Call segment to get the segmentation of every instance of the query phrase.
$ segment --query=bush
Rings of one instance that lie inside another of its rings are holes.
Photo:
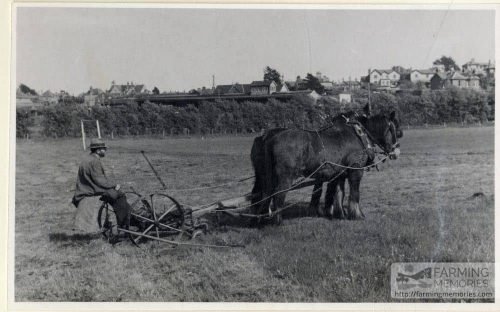
[[[34,125],[34,120],[29,109],[25,108],[21,108],[23,109],[17,109],[16,112],[16,137],[25,137],[30,134],[29,126],[30,127]]]

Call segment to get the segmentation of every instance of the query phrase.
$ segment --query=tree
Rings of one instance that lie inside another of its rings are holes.
[[[320,94],[323,94],[325,90],[323,86],[321,84],[318,78],[313,75],[309,73],[308,73],[305,79],[305,84],[308,89],[313,90]]]
[[[264,80],[273,81],[277,84],[282,84],[281,75],[276,69],[271,68],[268,66],[264,69],[264,74],[263,78]]]
[[[152,93],[156,95],[160,94],[160,93],[159,89],[155,86],[152,91]]]
[[[445,71],[456,70],[460,70],[459,65],[458,67],[455,61],[454,61],[452,57],[447,57],[443,55],[442,57],[438,59],[433,62],[434,65],[444,65],[445,69]]]
[[[23,94],[30,95],[38,95],[36,91],[33,89],[32,89],[26,85],[22,83],[19,85],[19,89]]]

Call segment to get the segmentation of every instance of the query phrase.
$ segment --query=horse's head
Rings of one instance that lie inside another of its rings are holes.
[[[390,159],[396,159],[400,153],[399,149],[399,145],[398,138],[401,138],[403,136],[403,132],[400,127],[400,123],[394,111],[388,116],[382,114],[376,115],[372,117],[368,117],[361,120],[363,124],[372,137],[373,140],[383,149],[386,154],[390,155]]]

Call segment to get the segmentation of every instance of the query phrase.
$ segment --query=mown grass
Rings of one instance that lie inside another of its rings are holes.
[[[71,226],[74,209],[70,204],[79,158],[83,153],[79,140],[33,142],[17,141],[15,229],[15,301],[176,301],[297,302],[376,302],[397,301],[390,297],[390,267],[393,262],[494,262],[494,191],[493,128],[447,129],[406,131],[402,143],[401,159],[383,164],[380,172],[373,171],[366,173],[361,186],[361,205],[367,219],[363,221],[329,221],[304,212],[311,190],[305,189],[288,196],[288,202],[297,202],[296,211],[303,211],[302,216],[287,217],[281,226],[266,226],[258,229],[241,226],[233,220],[227,220],[228,226],[212,228],[211,232],[194,240],[198,243],[243,243],[246,248],[214,249],[195,247],[173,247],[148,241],[137,248],[126,242],[112,246],[99,237],[71,233]],[[172,190],[227,183],[252,174],[249,156],[252,137],[225,137],[201,139],[120,139],[108,141],[109,149],[105,162],[109,174],[124,185],[145,193],[160,189],[159,184],[139,152],[145,150],[167,184],[169,193],[186,205],[196,206],[248,193],[252,180],[223,188],[192,192]],[[479,191],[485,196],[471,197]]]

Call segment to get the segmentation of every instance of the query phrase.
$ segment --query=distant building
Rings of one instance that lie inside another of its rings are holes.
[[[84,100],[84,104],[87,106],[102,105],[104,104],[105,96],[105,94],[101,89],[95,88],[90,87],[88,91],[83,95]]]
[[[112,97],[132,96],[145,93],[149,93],[143,84],[136,85],[132,82],[127,82],[127,84],[125,85],[118,85],[114,83],[114,81],[113,80],[112,85],[108,91],[108,94]]]
[[[400,79],[401,74],[392,69],[386,70],[379,69],[375,69],[370,72],[369,79],[370,83],[385,87],[396,87]]]
[[[315,76],[319,81],[321,83],[325,83],[330,82],[330,79],[325,75],[324,75],[319,71],[317,71]]]
[[[276,88],[278,93],[286,93],[290,92],[290,90],[286,83],[285,82],[280,84],[279,85],[278,83]]]
[[[50,105],[57,104],[59,96],[55,93],[54,93],[49,90],[47,90],[40,96],[39,97],[39,101],[46,105]]]
[[[196,90],[198,94],[202,96],[213,95],[215,89],[203,87],[201,88],[199,88]]]
[[[253,95],[261,95],[272,94],[277,92],[277,84],[273,81],[269,81],[265,80],[263,81],[253,81],[250,85],[250,94]]]
[[[310,91],[307,95],[315,101],[313,102],[315,102],[322,97],[321,95],[316,92],[317,91],[311,90],[313,91]]]
[[[431,79],[438,70],[436,69],[415,69],[411,71],[410,77],[410,81],[414,83],[421,82],[425,83],[429,83]]]
[[[448,82],[448,74],[440,72],[434,74],[430,81],[430,86],[431,90],[437,90],[442,89],[446,87]]]
[[[451,74],[449,78],[449,81],[452,86],[461,87],[465,88],[468,87],[468,81],[467,77],[464,76],[458,72],[455,72]]]
[[[233,83],[235,84],[225,85],[219,85],[214,89],[213,94],[218,96],[225,95],[239,95],[250,94],[250,86],[249,84],[245,84]],[[207,91],[209,89],[205,89],[204,95],[208,95],[211,93]]]
[[[494,77],[495,75],[495,65],[496,64],[492,63],[487,66],[485,70],[487,75],[491,77]]]
[[[479,77],[473,75],[469,76],[465,76],[465,75],[459,72],[452,72],[448,74],[442,73],[435,73],[430,81],[430,86],[432,90],[437,90],[442,89],[446,87],[451,86],[462,88],[480,89],[480,81]]]
[[[321,82],[320,84],[322,85],[325,91],[332,91],[334,87],[334,86],[332,82]]]
[[[354,80],[343,81],[340,83],[340,87],[345,91],[357,90],[361,88],[361,82],[356,79],[356,80],[352,81]]]
[[[295,81],[289,81],[285,82],[288,86],[290,91],[296,91],[307,90],[307,81],[299,76],[297,76]]]
[[[339,93],[339,102],[342,103],[351,103],[352,101],[352,97],[351,93],[345,92],[341,92],[343,93]]]
[[[491,65],[491,61],[487,62],[477,62],[473,57],[470,61],[462,65],[462,72],[469,74],[477,75],[478,74],[486,74],[488,69]]]

